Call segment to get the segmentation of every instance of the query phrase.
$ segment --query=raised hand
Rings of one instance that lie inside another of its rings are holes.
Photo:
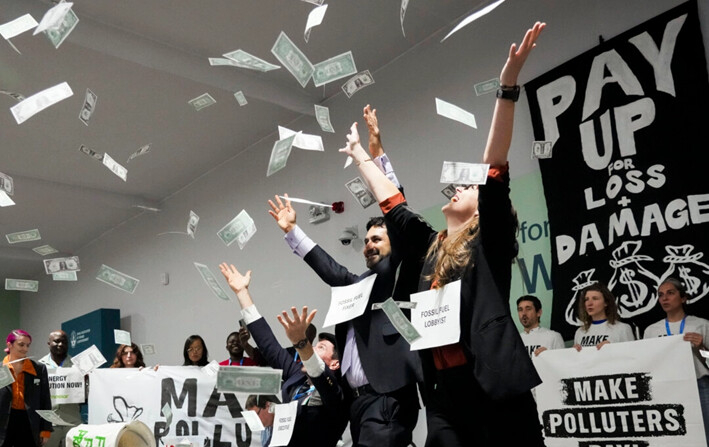
[[[517,85],[518,76],[529,54],[536,45],[536,41],[541,32],[545,28],[546,24],[542,22],[536,22],[532,28],[528,29],[519,47],[514,43],[512,43],[510,49],[507,61],[501,72],[500,79],[501,85],[510,86]]]
[[[369,134],[369,151],[372,158],[378,157],[384,154],[384,151],[381,143],[380,132],[378,125],[378,120],[376,114],[376,109],[371,109],[369,104],[363,108],[363,116],[368,128]]]
[[[248,288],[251,278],[251,270],[247,271],[245,275],[243,275],[237,270],[233,264],[229,265],[226,263],[221,263],[219,267],[221,271],[228,283],[230,287],[234,292],[238,294],[242,291]]]
[[[296,211],[292,208],[290,200],[287,199],[288,193],[284,194],[285,200],[285,206],[278,195],[275,196],[275,203],[271,199],[268,202],[271,208],[268,213],[274,217],[279,227],[286,233],[290,232],[296,226]]]
[[[293,316],[292,320],[286,311],[282,311],[282,315],[277,316],[278,320],[284,328],[287,336],[292,343],[296,343],[306,338],[306,329],[313,320],[317,310],[314,310],[308,314],[308,306],[303,306],[301,315],[297,311],[295,307],[290,308]]]

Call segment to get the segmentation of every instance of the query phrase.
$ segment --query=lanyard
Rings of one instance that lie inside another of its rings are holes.
[[[243,366],[243,361],[244,361],[243,357],[240,359],[239,366]],[[229,366],[232,366],[233,363],[231,357],[229,360]]]
[[[298,362],[299,355],[297,351],[294,356],[294,360],[292,361],[297,362]]]
[[[294,396],[292,400],[294,401],[299,399],[300,397],[311,394],[315,389],[315,388],[316,387],[312,386],[307,390],[303,392],[299,393],[298,393]]]
[[[679,334],[683,334],[684,328],[685,327],[686,315],[685,316],[682,320],[680,325]],[[667,317],[665,320],[666,333],[668,336],[673,335],[671,332],[668,320],[667,321]]]

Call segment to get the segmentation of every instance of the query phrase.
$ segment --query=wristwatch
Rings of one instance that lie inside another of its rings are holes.
[[[514,102],[518,101],[520,90],[519,85],[511,86],[500,85],[500,86],[496,93],[496,97],[498,98],[510,100]]]
[[[306,338],[305,338],[292,345],[296,349],[303,349],[309,342],[310,341]]]

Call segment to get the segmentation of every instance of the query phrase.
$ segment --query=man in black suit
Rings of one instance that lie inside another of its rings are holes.
[[[374,218],[368,222],[363,252],[368,270],[361,275],[351,273],[305,235],[296,224],[296,214],[288,200],[283,203],[277,195],[274,202],[269,200],[271,214],[285,233],[288,244],[329,286],[346,286],[357,282],[373,274],[377,274],[367,307],[362,315],[350,321],[336,325],[335,331],[337,343],[342,352],[341,370],[344,378],[343,383],[352,401],[350,409],[350,425],[353,442],[355,446],[406,446],[410,444],[418,416],[419,403],[416,384],[422,380],[420,361],[417,354],[410,351],[410,346],[396,330],[382,310],[372,310],[372,304],[382,302],[391,297],[398,301],[409,301],[409,295],[417,291],[419,267],[410,267],[406,264],[419,260],[402,260],[397,254],[395,235],[388,234],[382,217]],[[391,180],[398,183],[386,155],[382,149],[375,110],[371,110],[368,104],[364,109],[364,117],[369,128],[371,161],[378,165]],[[398,281],[397,270],[401,264]]]
[[[270,327],[259,313],[251,298],[248,289],[251,277],[250,271],[243,275],[232,265],[221,263],[220,269],[232,289],[236,294],[242,309],[242,317],[268,365],[274,368],[283,370],[282,398],[283,404],[298,400],[298,411],[293,433],[288,445],[292,447],[335,447],[347,424],[347,414],[344,396],[336,373],[340,366],[338,353],[335,345],[325,336],[314,347],[306,335],[306,330],[317,311],[308,312],[305,306],[300,314],[292,307],[292,318],[283,310],[283,316],[278,317],[302,362],[294,362],[290,353],[279,344]]]

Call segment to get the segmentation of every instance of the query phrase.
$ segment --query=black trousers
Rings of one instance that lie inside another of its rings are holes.
[[[27,411],[12,409],[10,415],[4,441],[1,447],[33,447],[38,445],[38,439],[33,439],[32,432]]]
[[[370,389],[354,399],[350,408],[350,428],[354,447],[406,447],[412,443],[412,433],[416,425],[420,408],[416,383],[387,394],[379,394]]]
[[[507,446],[544,447],[544,441],[535,401],[531,391],[502,400],[493,400],[489,398],[476,381],[469,366],[463,365],[458,367],[437,371],[435,384],[427,384],[427,399],[426,403],[427,431],[426,447],[440,447]]]

